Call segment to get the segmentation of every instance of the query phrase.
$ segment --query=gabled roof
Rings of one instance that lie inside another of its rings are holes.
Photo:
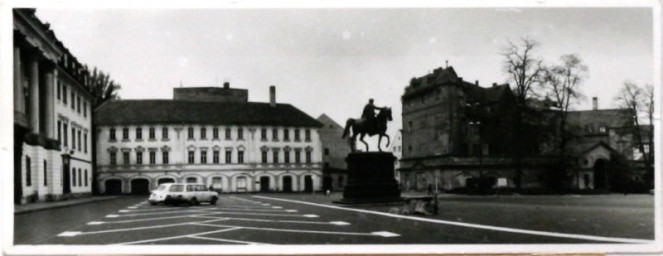
[[[597,148],[601,147],[606,148],[609,152],[614,153],[619,153],[608,144],[602,141],[600,141],[593,146],[583,151],[580,155],[584,155],[592,151]]]
[[[337,123],[332,119],[324,113],[320,115],[316,120],[320,122],[326,126],[326,128],[343,129],[343,126],[342,126]]]
[[[246,102],[207,102],[176,100],[115,100],[107,102],[95,110],[94,122],[98,125],[158,124],[201,124],[224,125],[257,125],[280,126],[311,127],[320,127],[322,124],[290,104],[277,104],[273,107],[268,103]]]

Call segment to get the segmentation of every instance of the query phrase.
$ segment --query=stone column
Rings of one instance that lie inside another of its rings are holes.
[[[16,45],[14,48],[14,89],[14,110],[25,114],[25,104],[24,99],[25,101],[22,82],[23,75],[22,77],[22,72],[20,48]]]
[[[29,63],[29,87],[30,95],[29,102],[30,106],[29,121],[33,133],[40,133],[39,106],[39,66],[38,57],[35,53],[35,55],[31,56]]]
[[[55,137],[54,124],[55,120],[54,101],[55,94],[54,92],[55,80],[57,76],[56,73],[57,72],[52,65],[45,73],[46,78],[45,87],[45,98],[44,102],[45,106],[45,118],[44,122],[45,134],[47,138],[54,139]]]

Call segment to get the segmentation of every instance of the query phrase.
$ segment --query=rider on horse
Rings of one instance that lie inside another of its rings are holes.
[[[362,118],[366,121],[367,125],[369,131],[375,131],[376,127],[376,122],[375,111],[384,109],[384,107],[378,107],[373,104],[374,100],[371,98],[367,104],[365,106],[362,113]]]

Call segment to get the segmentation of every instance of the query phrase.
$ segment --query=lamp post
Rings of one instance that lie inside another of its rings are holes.
[[[471,126],[477,127],[476,131],[478,142],[479,149],[477,151],[479,163],[479,180],[478,184],[480,193],[483,193],[484,186],[483,169],[483,164],[482,160],[483,152],[483,147],[481,135],[481,123],[480,119],[481,115],[480,114],[481,106],[479,102],[474,102],[476,103],[466,105],[469,109],[471,119],[468,124]]]

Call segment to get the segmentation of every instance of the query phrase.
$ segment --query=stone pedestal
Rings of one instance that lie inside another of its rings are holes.
[[[396,159],[391,153],[383,152],[358,152],[351,153],[347,156],[346,160],[348,168],[348,180],[343,193],[343,199],[334,203],[344,204],[369,203],[380,203],[401,202],[400,191],[397,183],[394,177],[394,164]]]

